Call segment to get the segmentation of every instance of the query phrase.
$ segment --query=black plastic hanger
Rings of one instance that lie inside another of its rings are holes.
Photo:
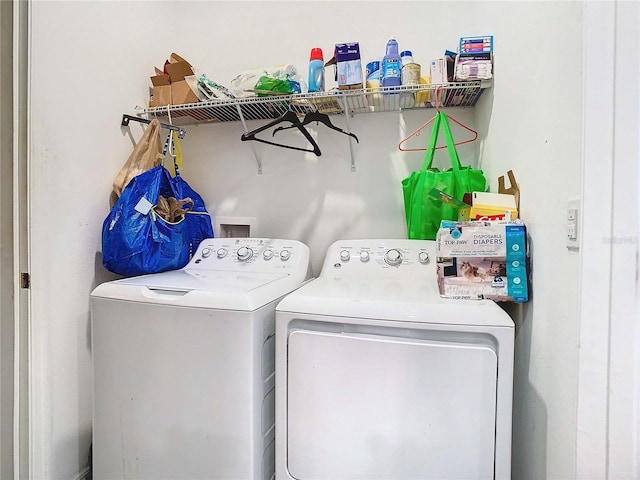
[[[297,115],[289,109],[285,114],[269,123],[249,132],[242,133],[241,141],[246,141],[253,140],[264,143],[285,148],[313,153],[317,156],[322,155],[319,147],[309,132],[304,128]],[[289,122],[293,124],[286,128],[297,127],[313,147],[311,150],[299,147],[277,143],[255,137],[257,134],[282,122]]]
[[[356,135],[350,132],[345,131],[340,128],[336,126],[331,122],[330,117],[326,114],[321,113],[317,112],[311,112],[306,114],[304,118],[300,124],[303,126],[308,124],[314,121],[322,123],[329,128],[344,134],[353,137],[359,144],[359,141]],[[278,131],[292,128],[296,125],[291,126],[279,127],[274,130],[273,137]]]

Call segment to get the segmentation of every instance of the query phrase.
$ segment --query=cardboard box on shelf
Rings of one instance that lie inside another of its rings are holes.
[[[155,75],[150,78],[153,86],[150,99],[149,106],[154,107],[175,104],[194,103],[199,101],[199,98],[189,85],[185,78],[194,75],[193,68],[190,63],[176,53],[172,53],[169,59],[164,65],[164,71],[155,67]]]
[[[167,105],[171,103],[171,88],[169,76],[162,73],[151,77],[152,86],[151,88],[149,106],[152,107],[157,107]]]
[[[363,78],[360,51],[358,42],[335,44],[335,59],[337,66],[337,75],[338,89],[359,89],[363,87]]]
[[[442,58],[435,59],[430,62],[430,72],[431,82],[434,84],[448,84],[447,67],[447,61],[444,57]]]

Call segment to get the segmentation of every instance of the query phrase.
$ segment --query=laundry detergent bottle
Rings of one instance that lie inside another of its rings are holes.
[[[394,36],[387,42],[386,49],[386,53],[382,60],[381,83],[382,87],[401,86],[401,58],[399,54],[398,44]]]
[[[309,68],[308,89],[308,93],[319,92],[323,92],[325,89],[325,83],[324,66],[323,53],[321,48],[312,48],[310,56]]]

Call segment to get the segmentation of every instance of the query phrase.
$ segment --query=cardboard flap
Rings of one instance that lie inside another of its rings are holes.
[[[170,84],[170,80],[168,75],[164,74],[160,74],[155,76],[150,77],[152,85],[157,87],[158,86],[166,86]]]
[[[511,194],[515,199],[517,209],[520,210],[520,191],[516,181],[515,176],[512,170],[509,170],[507,173],[510,183],[510,187],[508,188],[505,187],[505,179],[503,175],[498,178],[498,192],[504,194]]]
[[[192,67],[192,65],[182,57],[175,53],[171,53],[170,59],[170,63],[178,63],[183,62],[189,65],[189,67]]]
[[[186,62],[177,62],[175,63],[170,63],[166,65],[166,69],[172,83],[184,80],[184,76],[189,76],[194,74],[191,66]]]

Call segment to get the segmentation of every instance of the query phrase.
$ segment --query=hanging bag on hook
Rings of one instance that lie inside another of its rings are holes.
[[[182,268],[188,263],[201,241],[214,236],[211,220],[201,196],[190,187],[180,174],[179,166],[174,162],[175,178],[162,164],[133,177],[122,192],[117,202],[103,222],[102,233],[102,261],[105,268],[110,271],[121,275],[130,276],[153,273]]]
[[[121,193],[133,177],[156,166],[161,164],[163,157],[162,153],[160,132],[161,124],[157,119],[152,119],[142,136],[133,149],[128,159],[125,164],[118,173],[113,183],[113,189],[118,197]]]
[[[438,111],[434,120],[430,140],[426,151],[422,169],[411,173],[402,183],[408,239],[424,239],[435,240],[441,220],[457,220],[458,212],[457,208],[444,202],[437,196],[432,195],[433,188],[449,195],[458,200],[462,200],[464,194],[476,191],[485,191],[487,186],[486,178],[481,170],[461,165],[455,146],[446,114]],[[440,127],[443,131],[452,168],[441,170],[432,166]]]

